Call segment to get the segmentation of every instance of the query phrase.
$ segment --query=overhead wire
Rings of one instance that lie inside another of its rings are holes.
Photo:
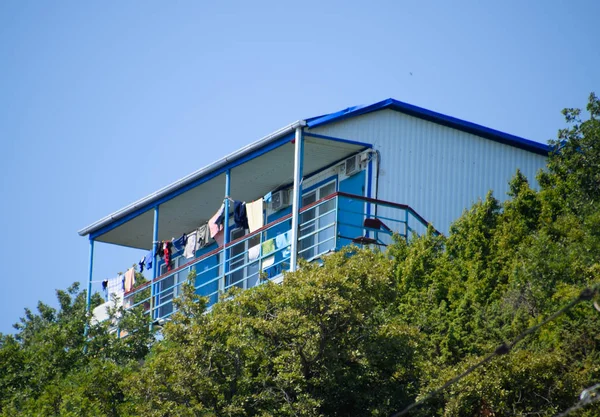
[[[555,415],[555,417],[564,417],[568,415],[593,403],[600,401],[600,383],[590,387],[583,390],[580,396],[580,401],[573,406],[559,414]]]
[[[578,304],[584,301],[590,301],[600,289],[600,284],[596,284],[595,286],[586,288],[582,290],[578,297],[574,299],[566,305],[539,323],[527,329],[518,335],[512,342],[499,345],[494,351],[479,362],[469,367],[464,372],[448,381],[440,387],[430,392],[424,397],[419,400],[412,403],[400,411],[389,417],[399,417],[407,414],[412,409],[423,404],[439,394],[447,388],[461,380],[485,364],[491,361],[494,357],[508,354],[514,346],[528,335],[536,331],[550,322],[554,320]]]

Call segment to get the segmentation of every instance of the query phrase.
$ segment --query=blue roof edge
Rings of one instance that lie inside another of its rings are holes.
[[[547,156],[551,149],[548,145],[503,132],[470,122],[429,110],[390,98],[370,105],[350,107],[335,113],[328,114],[310,118],[306,120],[308,128],[312,128],[353,117],[384,109],[391,109],[415,117],[419,118],[482,137],[501,143],[519,148],[542,155]]]

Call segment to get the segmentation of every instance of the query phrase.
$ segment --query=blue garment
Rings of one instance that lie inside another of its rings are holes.
[[[275,237],[276,245],[276,249],[281,249],[286,247],[290,245],[290,231],[284,233],[279,235]]]
[[[219,210],[219,214],[215,221],[215,224],[221,227],[224,227],[225,214],[224,209],[224,203]],[[227,213],[227,220],[229,217],[229,213]]]
[[[180,251],[184,249],[187,242],[187,238],[186,234],[183,234],[179,239],[175,240],[172,242],[174,247],[175,247],[176,251]]]
[[[246,206],[244,202],[236,200],[234,203],[234,216],[235,228],[240,228],[247,229],[249,228],[247,214],[246,210]]]
[[[144,259],[146,270],[150,270],[152,268],[153,260],[153,251],[149,251],[146,255]]]
[[[270,192],[266,194],[263,198],[264,202],[268,203],[269,202],[271,201],[272,196],[272,192]]]

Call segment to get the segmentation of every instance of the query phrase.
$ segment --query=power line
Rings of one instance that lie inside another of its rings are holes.
[[[583,390],[580,396],[580,401],[570,408],[561,413],[556,415],[555,417],[564,417],[573,412],[585,407],[590,404],[600,401],[600,393],[598,392],[600,389],[600,383],[593,386]]]
[[[439,394],[447,388],[461,380],[485,364],[491,361],[494,357],[508,354],[514,346],[528,335],[536,331],[540,328],[557,318],[581,302],[591,300],[600,288],[600,283],[590,288],[586,288],[581,292],[579,296],[562,308],[554,313],[538,324],[527,329],[521,333],[510,343],[504,343],[497,347],[494,351],[479,362],[471,366],[461,374],[451,379],[440,387],[430,392],[423,398],[412,403],[402,410],[392,415],[391,417],[398,417],[402,416],[415,407],[419,406]]]

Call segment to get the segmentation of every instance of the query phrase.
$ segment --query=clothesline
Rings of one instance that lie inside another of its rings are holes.
[[[168,271],[171,271],[171,249],[173,245],[178,251],[183,250],[183,255],[187,258],[192,258],[196,255],[196,251],[210,244],[211,239],[215,239],[221,246],[223,241],[223,222],[228,221],[232,213],[224,213],[224,204],[222,204],[218,211],[205,223],[176,239],[157,241],[152,242],[153,248],[132,267],[127,270],[125,274],[119,272],[116,278],[91,281],[93,283],[102,283],[105,290],[111,281],[122,281],[124,286],[131,288],[135,283],[135,274],[138,268],[141,274],[144,269],[148,270],[156,266],[154,256],[155,254],[164,259]],[[237,228],[242,227],[252,232],[262,227],[264,223],[263,212],[264,201],[270,201],[272,192],[268,192],[265,196],[250,203],[235,200],[228,196],[224,196],[224,202],[228,200],[232,203],[234,221]],[[123,279],[127,275],[127,286]]]

